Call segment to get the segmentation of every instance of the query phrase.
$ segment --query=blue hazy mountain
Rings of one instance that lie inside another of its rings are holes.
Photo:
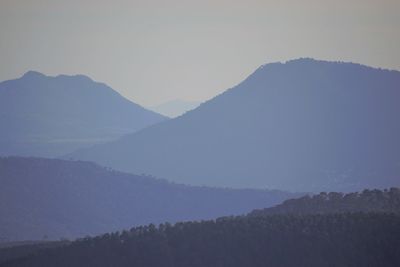
[[[15,155],[44,156],[49,157],[62,155],[73,151],[78,148],[113,140],[121,136],[138,130],[166,119],[166,117],[146,109],[124,98],[105,84],[95,82],[89,78],[81,75],[73,76],[62,75],[55,77],[46,76],[37,72],[30,71],[18,79],[0,82],[0,155]]]
[[[400,103],[400,72],[379,69],[351,63],[318,61],[311,59],[299,59],[281,63],[274,63],[263,65],[241,83],[179,117],[147,128],[113,142],[78,151],[67,157],[94,161],[102,165],[129,172],[146,173],[188,184],[239,187],[270,188],[299,191],[356,191],[365,188],[380,188],[400,185]]]
[[[183,114],[186,112],[196,108],[200,105],[200,102],[192,101],[188,101],[177,99],[175,99],[150,108],[152,110],[156,112],[171,118],[174,118]]]
[[[279,203],[286,199],[300,196],[300,194],[293,194],[276,191],[220,189],[205,187],[194,187],[175,184],[151,177],[128,174],[110,170],[88,162],[77,162],[52,159],[34,158],[9,157],[0,159],[0,242],[24,240],[42,240],[44,236],[49,240],[63,238],[73,238],[125,229],[144,224],[206,219],[214,218],[219,216],[239,214],[248,212],[255,208],[268,207]]]

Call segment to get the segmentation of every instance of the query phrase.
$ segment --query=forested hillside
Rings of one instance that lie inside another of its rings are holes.
[[[152,224],[94,237],[86,237],[62,247],[26,253],[24,257],[10,261],[1,266],[29,267],[46,266],[94,266],[98,267],[109,266],[162,267],[217,267],[300,266],[309,267],[316,266],[367,266],[394,267],[400,265],[400,190],[395,187],[388,190],[365,190],[360,193],[344,194],[336,193],[322,193],[316,196],[290,200],[269,209],[255,211],[245,216],[222,217],[216,220],[184,222],[173,224],[165,223],[158,226]]]
[[[35,255],[4,264],[1,266],[16,267],[39,267],[46,266],[71,267],[107,266],[164,267],[258,267],[272,266],[276,267],[349,266],[365,266],[396,267],[400,265],[400,214],[354,213],[348,214],[314,215],[299,216],[285,215],[273,215],[266,217],[248,217],[226,218],[213,221],[178,223],[174,225],[162,224],[158,228],[153,225],[135,228],[128,231],[84,239],[66,247],[44,251]]]
[[[70,241],[64,240],[62,241],[26,241],[18,242],[4,243],[0,243],[0,264],[11,260],[33,255],[41,251],[46,249],[58,247],[70,244]]]
[[[251,216],[278,214],[316,214],[335,213],[358,212],[377,212],[400,213],[400,188],[390,188],[389,190],[385,189],[386,190],[365,190],[360,193],[356,192],[346,194],[335,192],[325,193],[325,192],[311,196],[307,195],[297,199],[289,199],[276,206],[260,210],[256,210],[250,213]]]

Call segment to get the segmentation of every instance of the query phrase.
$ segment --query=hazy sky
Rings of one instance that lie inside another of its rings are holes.
[[[167,0],[163,1],[39,0],[0,0],[0,80],[15,78],[30,70],[36,70],[50,75],[65,74],[85,74],[98,81],[105,82],[123,95],[144,106],[154,105],[177,98],[189,100],[205,100],[237,84],[259,66],[265,63],[303,57],[312,57],[320,59],[351,61],[385,68],[400,69],[400,0],[324,0],[234,1],[183,1]]]

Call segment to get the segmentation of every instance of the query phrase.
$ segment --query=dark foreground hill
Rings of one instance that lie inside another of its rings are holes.
[[[63,240],[65,241],[26,241],[20,242],[0,243],[0,265],[5,262],[7,262],[16,259],[21,258],[35,254],[46,249],[58,247],[63,246],[70,244],[70,241]]]
[[[400,263],[400,214],[353,213],[349,214],[310,215],[299,216],[273,215],[266,217],[242,217],[221,219],[213,221],[178,223],[172,226],[163,224],[158,229],[152,225],[136,228],[120,233],[108,234],[75,242],[68,246],[42,251],[33,256],[28,256],[2,265],[21,267],[49,266],[100,267],[104,266],[167,267],[249,267],[272,266],[276,267],[351,266],[364,266],[397,267]]]
[[[128,174],[110,170],[91,163],[35,158],[11,158],[0,158],[0,241],[31,240],[51,240],[63,238],[73,238],[104,233],[143,224],[215,218],[219,216],[241,214],[256,208],[274,205],[284,200],[299,195],[276,191],[258,190],[239,190],[184,186],[151,177]]]
[[[309,214],[320,214],[339,213],[362,212],[400,213],[400,188],[392,188],[388,190],[365,190],[360,193],[356,192],[346,194],[335,192],[326,193],[324,192],[313,196],[307,195],[297,199],[290,199],[285,201],[281,204],[272,207],[259,210],[255,210],[250,213],[250,216],[266,216],[276,214],[296,214],[300,215]]]
[[[249,216],[225,217],[209,221],[162,224],[157,227],[153,225],[135,227],[128,231],[117,232],[91,238],[87,237],[58,248],[41,250],[36,246],[22,250],[17,248],[7,250],[8,256],[13,252],[21,257],[10,261],[1,266],[31,267],[40,266],[93,266],[180,267],[245,267],[272,266],[277,267],[350,266],[367,266],[394,267],[400,265],[400,216],[399,189],[393,188],[385,191],[373,190],[366,190],[359,194],[347,195],[338,197],[339,193],[320,194],[308,200],[314,203],[304,212],[304,198],[286,201],[292,207],[297,206],[302,212],[282,207],[289,205],[284,203],[269,209],[273,212],[252,212]],[[337,209],[339,202],[354,207],[351,209]],[[316,203],[323,205],[324,214]],[[369,209],[364,208],[369,204],[374,203]],[[354,212],[362,209],[368,212]]]
[[[309,59],[300,59],[283,63],[267,64],[261,67],[240,84],[178,118],[148,128],[110,143],[81,150],[68,156],[73,158],[92,161],[121,170],[136,173],[146,173],[187,184],[239,187],[266,188],[306,192],[335,191],[346,192],[357,191],[367,188],[385,188],[400,185],[400,121],[397,116],[400,112],[400,72],[378,69],[351,63],[328,62]]]
[[[125,134],[131,133],[150,125],[163,121],[167,118],[146,109],[126,99],[105,84],[96,82],[83,75],[70,76],[62,75],[55,77],[46,76],[37,72],[30,71],[18,79],[0,82],[0,155],[39,156],[53,157],[62,155],[83,147],[115,140]]]

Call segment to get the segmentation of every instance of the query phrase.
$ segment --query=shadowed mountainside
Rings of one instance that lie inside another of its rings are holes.
[[[126,99],[105,84],[96,82],[83,75],[70,76],[62,75],[55,77],[46,76],[37,72],[30,71],[18,79],[5,81],[0,83],[0,123],[1,127],[0,136],[0,155],[38,156],[55,157],[71,152],[79,148],[114,140],[123,135],[134,132],[147,126],[166,120],[164,116],[148,110]]]
[[[10,157],[0,159],[0,241],[37,240],[57,240],[61,238],[74,238],[114,231],[129,227],[151,223],[172,222],[188,220],[195,220],[215,218],[219,216],[239,214],[258,208],[275,205],[286,199],[300,195],[277,191],[257,190],[239,190],[184,186],[146,176],[141,176],[123,173],[107,169],[92,163],[36,158],[28,158]]]
[[[400,168],[400,122],[397,117],[400,112],[400,72],[378,69],[351,63],[330,62],[307,59],[300,59],[282,63],[266,64],[258,69],[240,84],[178,118],[167,121],[123,137],[116,141],[75,152],[65,157],[93,161],[102,165],[133,173],[147,173],[185,184],[261,188],[274,188],[284,190],[313,192],[326,191],[357,191],[366,188],[379,188],[399,186]]]

